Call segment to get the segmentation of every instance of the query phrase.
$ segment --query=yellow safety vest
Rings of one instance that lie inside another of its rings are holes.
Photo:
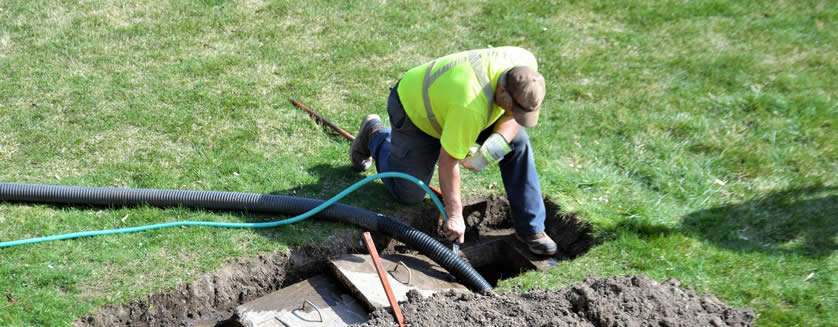
[[[427,134],[440,139],[442,147],[456,159],[463,159],[481,131],[490,126],[503,115],[505,110],[494,104],[494,91],[500,76],[506,70],[515,66],[527,65],[537,70],[537,63],[533,54],[526,50],[516,47],[501,47],[467,51],[449,55],[418,66],[405,73],[398,86],[398,93],[407,115],[416,126]]]

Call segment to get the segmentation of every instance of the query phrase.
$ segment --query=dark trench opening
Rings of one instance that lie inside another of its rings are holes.
[[[515,277],[520,274],[530,270],[523,267],[518,267],[502,262],[496,262],[475,268],[493,287],[497,286],[499,281],[510,278]]]

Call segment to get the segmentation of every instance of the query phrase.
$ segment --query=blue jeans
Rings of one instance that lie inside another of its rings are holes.
[[[392,127],[385,127],[372,134],[368,146],[379,173],[396,171],[411,175],[429,185],[434,172],[441,146],[438,139],[426,134],[417,128],[406,115],[398,95],[397,84],[392,88],[388,101],[388,112]],[[512,149],[499,163],[503,182],[510,205],[516,231],[520,235],[529,235],[544,231],[546,213],[534,160],[532,147],[525,129],[521,128],[515,137],[509,142]],[[385,178],[383,182],[397,201],[409,204],[422,202],[426,192],[420,187],[405,179]],[[490,126],[478,136],[477,143],[482,144],[493,132],[494,126]]]

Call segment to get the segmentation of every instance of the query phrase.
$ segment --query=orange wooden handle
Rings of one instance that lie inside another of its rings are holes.
[[[289,101],[296,106],[304,110],[317,120],[325,124],[338,132],[343,136],[351,141],[355,139],[355,137],[338,126],[332,123],[323,117],[313,111],[303,104],[299,102],[292,98],[289,98]],[[431,190],[442,200],[442,192],[434,186],[428,185]]]
[[[304,110],[308,113],[313,117],[323,123],[335,130],[345,137],[351,141],[354,140],[355,137],[350,134],[336,125],[319,115],[307,107],[303,104],[291,98],[288,99],[296,106]]]
[[[367,248],[371,256],[377,272],[390,304],[397,321],[400,327],[404,327],[405,325],[404,319],[397,301],[390,285],[384,269],[382,265],[376,249],[369,232],[364,232],[363,237]]]

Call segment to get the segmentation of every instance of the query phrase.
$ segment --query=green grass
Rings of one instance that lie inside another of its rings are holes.
[[[387,90],[406,70],[431,58],[466,49],[514,44],[534,51],[550,87],[539,126],[530,130],[545,195],[568,213],[576,213],[593,226],[600,244],[584,256],[543,273],[531,272],[502,283],[501,290],[517,285],[562,288],[589,276],[644,274],[661,281],[673,277],[698,293],[711,293],[733,306],[751,308],[758,314],[757,326],[838,326],[838,156],[837,151],[838,8],[829,1],[532,1],[528,2],[452,1],[223,1],[10,1],[0,2],[0,179],[4,182],[257,192],[327,199],[363,177],[348,167],[348,142],[322,128],[286,100],[292,96],[354,134],[364,113],[385,114]],[[66,325],[95,308],[165,290],[243,256],[269,252],[320,239],[343,227],[307,221],[267,231],[186,228],[45,243],[0,250],[0,293],[13,295],[19,305],[0,309],[0,326]],[[0,207],[0,240],[182,220],[261,221],[271,217],[181,209],[71,207],[2,203]],[[378,211],[397,209],[381,185],[368,185],[342,202]],[[500,179],[497,171],[465,175],[464,194],[481,194]]]

